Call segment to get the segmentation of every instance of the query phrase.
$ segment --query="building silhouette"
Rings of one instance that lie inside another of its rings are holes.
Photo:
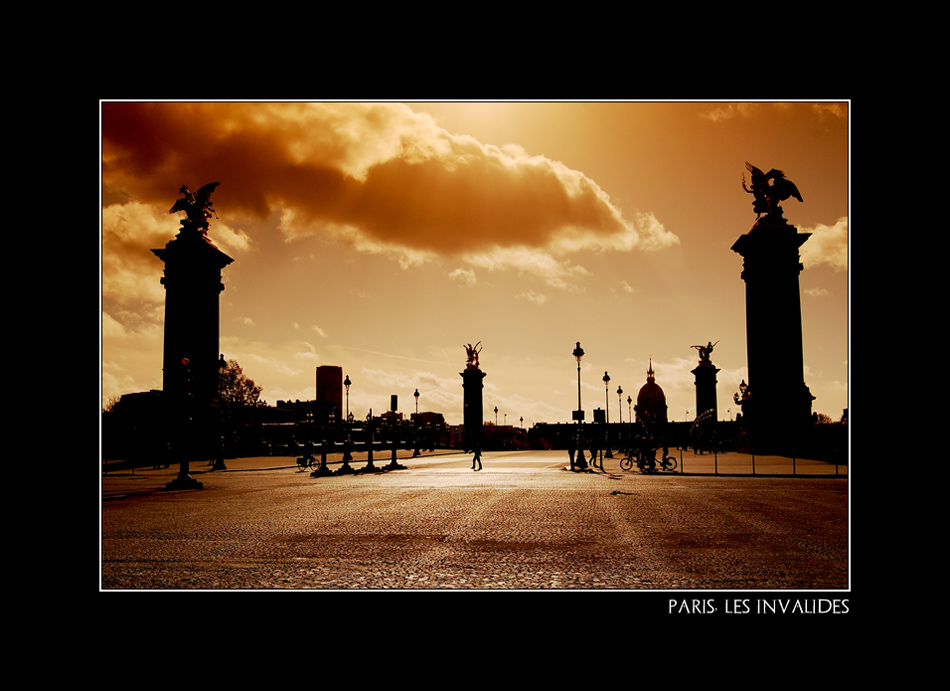
[[[652,357],[651,359],[646,382],[638,393],[635,409],[637,422],[650,424],[667,423],[667,406],[665,394],[662,389],[655,381],[655,375],[652,365]]]
[[[319,366],[316,370],[316,402],[329,404],[335,412],[337,420],[343,420],[343,371],[341,366]]]

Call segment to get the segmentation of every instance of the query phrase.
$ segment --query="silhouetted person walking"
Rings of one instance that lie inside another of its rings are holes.
[[[480,448],[476,447],[474,451],[473,464],[472,469],[477,471],[482,469],[481,456]],[[477,462],[478,466],[476,469],[476,463]]]

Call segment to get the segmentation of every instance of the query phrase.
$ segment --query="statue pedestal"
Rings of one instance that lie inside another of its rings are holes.
[[[720,370],[708,361],[700,363],[692,372],[695,378],[696,396],[696,417],[708,411],[713,411],[713,419],[718,419],[717,386],[717,374]]]
[[[463,419],[464,427],[464,443],[467,450],[480,450],[482,443],[483,415],[483,400],[482,396],[483,380],[486,374],[476,367],[470,367],[459,374],[463,379],[463,389],[464,411]]]
[[[759,223],[734,243],[732,249],[745,259],[741,276],[746,284],[746,316],[748,387],[747,399],[743,406],[743,415],[756,452],[779,451],[793,448],[798,438],[810,422],[812,397],[803,379],[802,320],[799,275],[804,266],[800,263],[799,248],[810,236],[785,223]]]
[[[201,489],[203,488],[203,483],[194,479],[189,475],[185,473],[178,476],[173,480],[165,484],[166,490],[178,490]]]
[[[223,288],[221,270],[234,260],[216,248],[199,230],[184,228],[164,248],[151,251],[166,264],[161,282],[166,290],[163,368],[163,393],[168,414],[166,423],[172,443],[172,452],[181,459],[182,471],[175,487],[200,488],[201,483],[190,480],[188,473],[188,459],[214,458],[220,453],[219,412],[216,406],[219,372],[219,295]]]

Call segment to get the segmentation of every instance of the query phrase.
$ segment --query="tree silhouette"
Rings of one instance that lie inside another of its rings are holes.
[[[257,407],[265,405],[260,399],[262,387],[257,385],[243,373],[242,367],[234,360],[229,360],[220,372],[218,392],[220,402],[233,407]]]

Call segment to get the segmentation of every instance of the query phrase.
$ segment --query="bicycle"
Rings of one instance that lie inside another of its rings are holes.
[[[678,465],[677,459],[673,456],[669,455],[665,455],[659,462],[663,470],[668,471],[675,471]]]
[[[631,470],[635,464],[639,466],[640,464],[640,455],[636,452],[632,453],[626,453],[619,463],[622,470],[627,471]]]
[[[678,463],[675,457],[668,455],[663,456],[662,460],[656,459],[656,449],[646,451],[642,450],[634,453],[628,454],[621,459],[620,464],[622,470],[631,470],[635,463],[641,472],[655,472],[659,469],[666,471],[674,471],[677,467]]]
[[[319,467],[319,462],[311,453],[310,455],[299,457],[296,460],[297,467],[302,471],[309,469],[315,469]]]

